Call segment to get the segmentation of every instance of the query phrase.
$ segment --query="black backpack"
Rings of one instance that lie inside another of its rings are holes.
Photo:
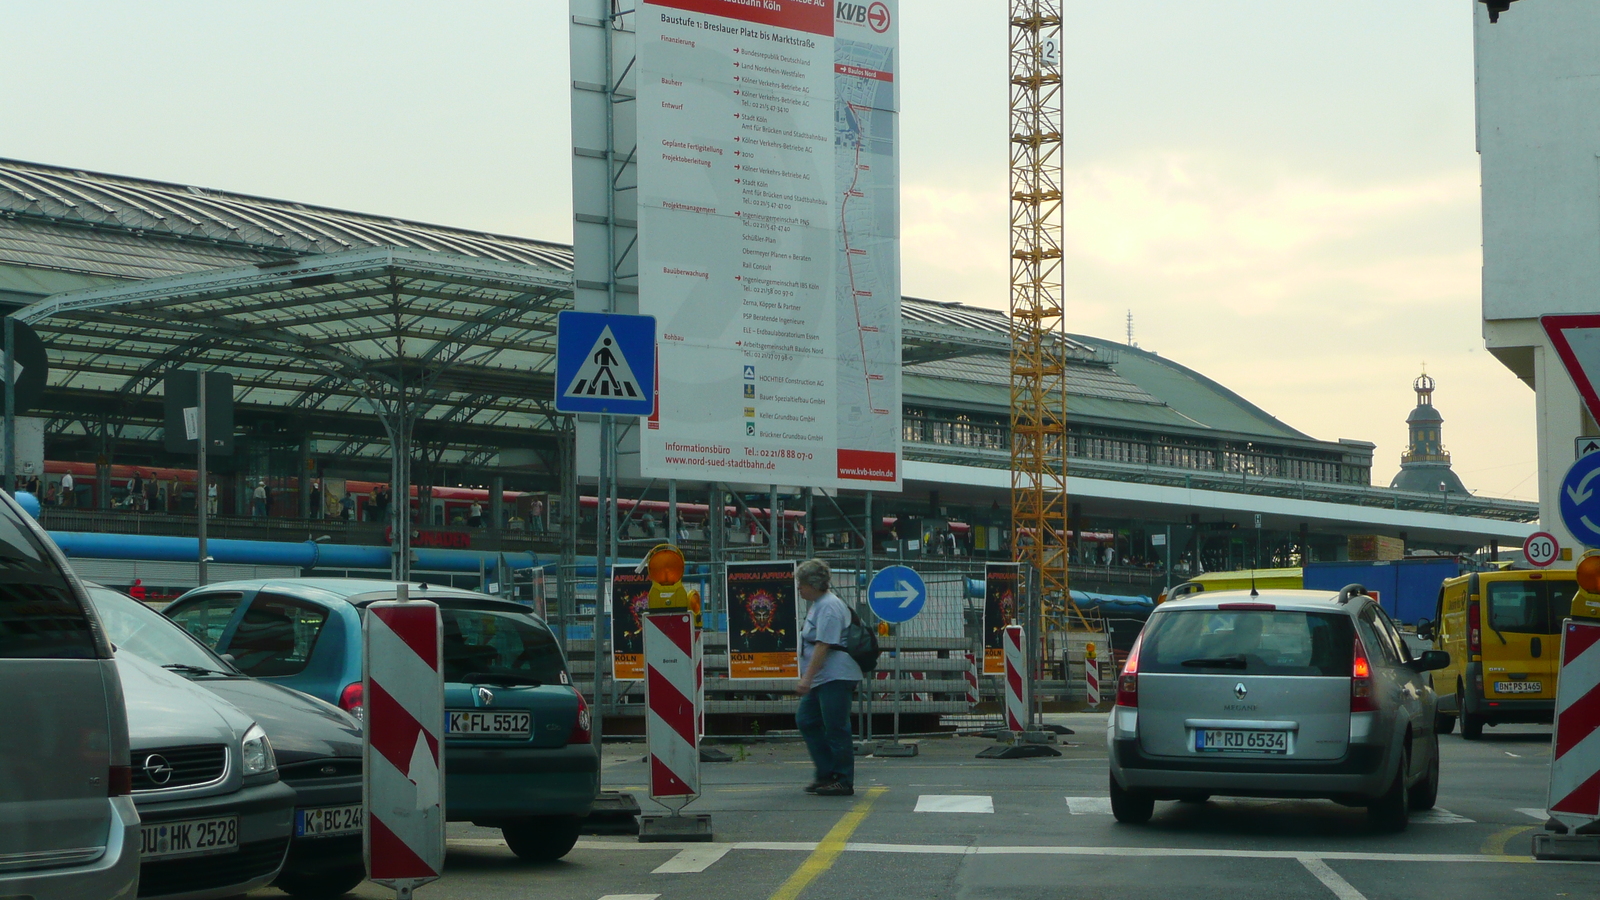
[[[864,674],[873,671],[876,667],[881,651],[875,630],[863,623],[855,611],[851,609],[851,623],[843,630],[843,649],[853,659]]]

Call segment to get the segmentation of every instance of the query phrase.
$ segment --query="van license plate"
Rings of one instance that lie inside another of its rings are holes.
[[[1200,752],[1213,752],[1228,751],[1273,754],[1288,754],[1288,731],[1277,730],[1197,729],[1195,733],[1195,749]]]
[[[235,851],[238,843],[238,828],[236,815],[183,821],[141,824],[141,858],[146,859],[183,856],[193,856]]]
[[[449,736],[455,737],[526,738],[531,734],[531,714],[526,711],[511,711],[499,712],[479,710],[451,710],[447,712]]]
[[[361,833],[363,825],[363,807],[359,804],[352,805],[304,809],[297,810],[294,833],[296,837],[312,838]]]
[[[1539,693],[1543,691],[1542,682],[1536,681],[1498,681],[1494,683],[1495,693],[1506,694]]]

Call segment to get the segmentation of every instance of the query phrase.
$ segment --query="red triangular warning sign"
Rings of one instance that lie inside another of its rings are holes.
[[[1541,317],[1542,325],[1592,416],[1600,420],[1600,392],[1596,391],[1600,383],[1600,314],[1576,314],[1572,315],[1549,315]]]

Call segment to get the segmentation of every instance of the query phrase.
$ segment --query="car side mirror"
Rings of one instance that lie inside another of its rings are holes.
[[[1426,640],[1432,640],[1435,636],[1434,623],[1426,619],[1421,619],[1417,622],[1416,629],[1416,633],[1418,637]]]
[[[1443,669],[1450,665],[1451,659],[1449,652],[1437,650],[1429,650],[1423,652],[1420,657],[1410,663],[1410,667],[1418,673]]]

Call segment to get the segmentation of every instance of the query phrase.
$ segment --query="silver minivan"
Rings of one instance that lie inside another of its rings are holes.
[[[38,900],[133,899],[139,887],[140,822],[133,802],[128,731],[121,683],[112,652],[58,549],[8,495],[0,493],[0,670],[0,787],[0,897],[24,896]]]
[[[1434,806],[1439,782],[1438,738],[1434,731],[1435,695],[1424,673],[1448,665],[1448,655],[1434,650],[1415,658],[1379,604],[1356,584],[1337,593],[1291,590],[1207,592],[1169,601],[1151,614],[1118,680],[1116,703],[1108,725],[1111,803],[1118,821],[1147,822],[1157,800],[1203,801],[1213,795],[1327,799],[1367,809],[1372,822],[1385,829],[1404,829],[1410,812]]]

